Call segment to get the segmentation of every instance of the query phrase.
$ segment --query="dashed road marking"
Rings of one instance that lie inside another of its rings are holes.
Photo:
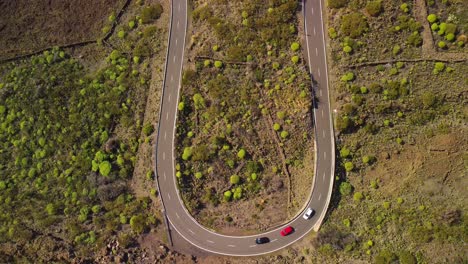
[[[326,154],[328,153],[324,152],[324,160],[326,160],[327,156]]]
[[[311,9],[312,13],[313,15],[314,13],[314,8]]]
[[[325,181],[325,178],[326,174],[324,172],[323,177],[323,181]]]
[[[273,242],[277,241],[277,239],[276,239],[272,240],[270,241]]]
[[[214,242],[210,240],[208,240],[206,241],[213,244]]]
[[[228,245],[228,247],[237,247],[234,245]]]
[[[164,140],[168,139],[167,138],[167,132],[165,130],[164,135]]]
[[[248,247],[252,248],[258,246],[256,245],[251,245]]]
[[[166,160],[166,154],[167,153],[163,152],[163,160]]]
[[[171,102],[171,94],[169,94],[169,96],[168,101]]]
[[[174,55],[173,60],[174,64],[176,60],[176,56]]]
[[[169,193],[168,194],[168,199],[171,200],[171,197]]]
[[[322,194],[319,194],[319,197],[318,199],[320,202]]]
[[[315,49],[316,53],[316,56],[318,56],[318,48]]]
[[[316,28],[314,26],[314,36],[316,36]]]
[[[176,215],[179,220],[180,216],[179,215],[176,211]]]
[[[178,7],[178,11],[180,11],[180,8],[181,6],[179,2]]]
[[[178,39],[176,37],[175,41],[176,47],[178,43]]]
[[[166,173],[164,172],[163,176],[164,174],[164,180],[166,180],[167,176],[166,178]]]
[[[171,82],[173,82],[174,78],[173,80],[173,75],[171,75]]]
[[[189,232],[193,234],[196,234],[190,229],[188,229]]]
[[[325,130],[323,130],[323,138],[325,138]],[[323,114],[323,111],[322,112]]]
[[[320,78],[321,73],[320,72],[320,67],[318,70],[318,75]]]
[[[322,97],[322,90],[319,91],[320,97]]]
[[[169,114],[169,112],[167,112],[166,115],[166,120],[168,120]]]
[[[324,112],[322,108],[321,113],[323,119],[324,116]]]

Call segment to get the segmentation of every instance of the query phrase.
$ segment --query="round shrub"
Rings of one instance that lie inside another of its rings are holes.
[[[364,198],[362,193],[361,192],[357,192],[353,195],[353,199],[356,201],[360,201]]]
[[[281,111],[277,112],[277,117],[280,119],[284,119],[285,117],[285,112]]]
[[[347,158],[350,154],[350,150],[348,148],[344,147],[340,150],[340,157],[343,158]]]
[[[295,52],[295,51],[299,50],[300,46],[300,44],[296,42],[293,42],[291,45],[291,50]]]
[[[234,185],[239,183],[240,181],[240,177],[237,175],[232,175],[230,178],[230,183]]]
[[[276,131],[279,131],[281,128],[280,124],[276,123],[273,125],[273,129]]]
[[[360,90],[362,94],[367,94],[368,93],[368,89],[364,86],[360,87]]]
[[[279,69],[280,65],[278,62],[273,62],[272,64],[272,68],[276,70]]]
[[[211,61],[210,60],[206,60],[205,59],[204,64],[205,67],[209,67],[211,65]]]
[[[427,19],[429,23],[433,23],[437,21],[438,19],[436,15],[434,14],[429,14],[427,17]]]
[[[252,173],[251,175],[251,179],[255,181],[257,178],[258,177],[256,173]]]
[[[182,155],[182,159],[185,160],[189,160],[191,158],[192,154],[192,148],[190,147],[185,147]]]
[[[280,136],[284,139],[288,137],[289,135],[289,133],[288,132],[283,130],[280,134]]]
[[[369,158],[371,157],[367,155],[362,157],[362,162],[366,164],[368,164],[369,163],[371,158]]]
[[[442,49],[446,48],[446,43],[443,41],[439,41],[438,43],[438,47]]]
[[[350,46],[346,45],[345,47],[344,45],[343,51],[347,53],[351,53],[352,52],[352,48]]]
[[[109,161],[104,161],[99,164],[99,173],[103,176],[108,176],[111,170],[111,165]]]
[[[450,33],[446,35],[445,38],[447,40],[451,42],[454,41],[455,37],[456,36],[452,33]]]
[[[195,178],[200,179],[204,176],[203,175],[201,172],[196,172],[195,174]]]
[[[293,56],[291,59],[292,62],[296,64],[297,63],[299,62],[299,57],[297,56]]]
[[[376,0],[378,1],[369,1],[366,5],[366,11],[370,14],[368,15],[374,16],[374,17],[379,15],[382,11],[382,4],[380,0]]]
[[[232,192],[228,190],[229,191],[225,191],[223,195],[224,196],[224,200],[226,201],[230,201],[232,197]]]
[[[431,30],[433,31],[437,31],[439,29],[439,25],[437,23],[433,23],[431,26]]]
[[[354,164],[351,162],[347,162],[343,165],[345,166],[345,170],[348,172],[352,171],[354,168]]]
[[[178,106],[178,110],[181,111],[183,111],[185,107],[185,103],[183,102],[179,102]]]
[[[353,188],[351,184],[347,182],[342,182],[339,187],[340,194],[344,196],[351,194],[352,190],[352,188]]]
[[[216,68],[221,68],[223,65],[224,64],[220,61],[216,61],[215,60],[214,65]]]
[[[343,34],[352,38],[356,38],[361,36],[362,34],[368,30],[368,26],[367,22],[365,18],[361,13],[357,12],[348,15],[344,15],[341,20],[341,30]]]
[[[240,149],[238,153],[237,154],[238,158],[240,159],[244,159],[245,155],[246,155],[246,151],[244,149]]]
[[[219,46],[218,45],[214,45],[212,48],[212,50],[216,52],[217,51],[219,50]]]

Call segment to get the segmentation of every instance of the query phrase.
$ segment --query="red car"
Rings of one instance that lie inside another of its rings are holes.
[[[282,235],[280,236],[286,236],[290,234],[294,231],[293,227],[289,226],[285,227],[285,228],[281,230],[280,234]]]

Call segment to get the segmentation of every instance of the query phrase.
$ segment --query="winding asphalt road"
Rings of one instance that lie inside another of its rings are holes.
[[[156,167],[158,188],[171,231],[176,231],[186,240],[200,249],[217,254],[236,256],[250,256],[270,253],[290,245],[303,237],[313,229],[318,230],[326,213],[331,196],[334,177],[334,136],[329,101],[325,43],[321,12],[323,3],[319,0],[303,0],[303,9],[305,20],[305,29],[306,39],[304,47],[311,72],[317,85],[314,85],[314,91],[319,103],[315,104],[314,112],[316,148],[315,167],[315,175],[310,200],[305,208],[312,207],[316,213],[309,221],[302,218],[302,212],[283,226],[264,233],[251,236],[228,236],[216,233],[200,225],[187,211],[179,194],[175,174],[175,149],[174,145],[177,110],[181,85],[181,77],[187,26],[187,0],[171,0],[171,22],[162,99],[156,147]],[[293,226],[296,231],[288,236],[280,237],[280,230],[289,225]],[[255,238],[265,236],[270,237],[270,243],[259,245],[255,245]]]

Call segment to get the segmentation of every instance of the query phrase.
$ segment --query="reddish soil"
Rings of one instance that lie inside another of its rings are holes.
[[[0,9],[2,12],[0,19],[0,59],[33,52],[39,50],[52,46],[68,44],[84,41],[97,39],[102,34],[101,29],[107,21],[108,16],[112,11],[116,12],[123,4],[124,0],[80,0],[70,1],[56,0],[40,1],[18,0],[12,1],[4,0],[0,0]]]

